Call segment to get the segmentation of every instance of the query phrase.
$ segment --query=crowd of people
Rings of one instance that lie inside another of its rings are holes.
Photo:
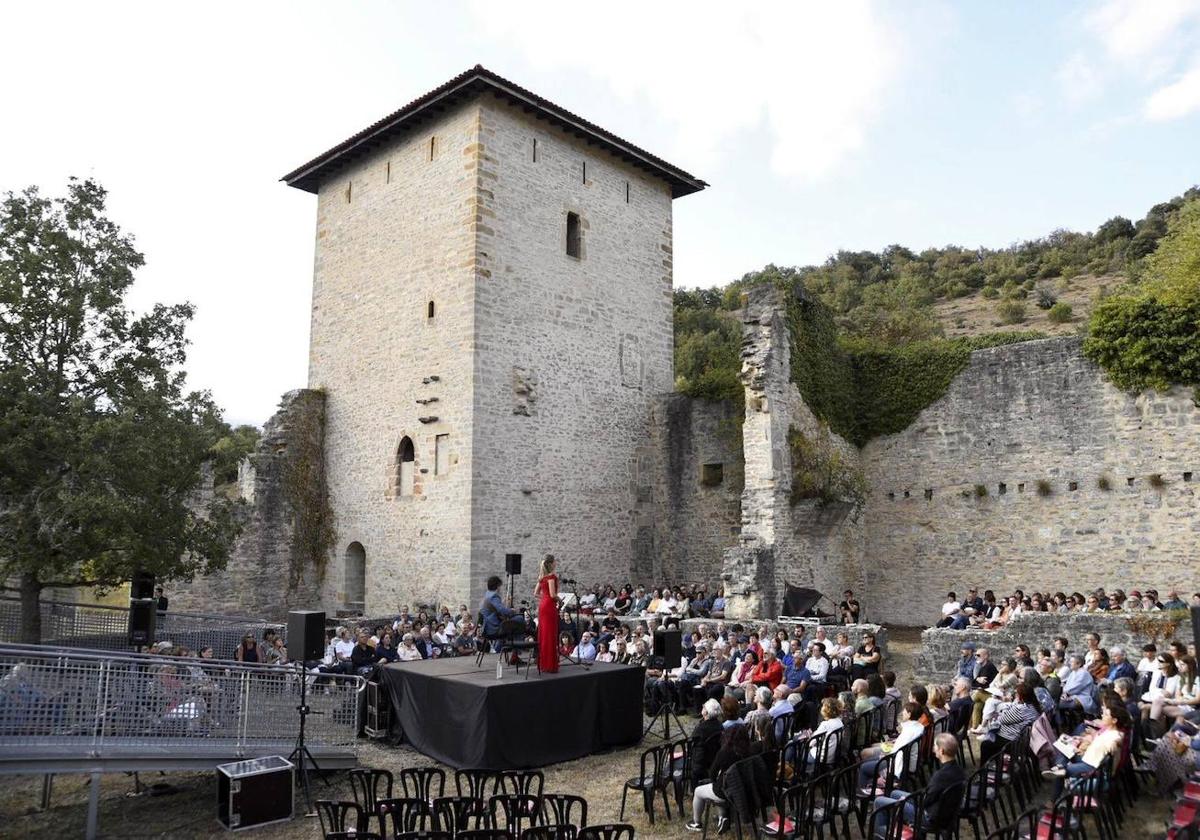
[[[696,618],[724,619],[726,610],[726,599],[723,587],[715,587],[711,590],[703,584],[651,587],[627,583],[622,585],[604,584],[594,586],[578,594],[579,613],[585,615],[613,613],[618,616]],[[844,624],[856,624],[860,621],[862,607],[851,590],[846,590],[837,607],[837,619]],[[563,592],[564,600],[571,604],[575,596],[575,592]]]
[[[1028,594],[1019,589],[1006,597],[997,597],[992,589],[984,590],[981,597],[977,588],[971,587],[962,599],[953,591],[949,592],[941,609],[941,615],[934,626],[953,629],[979,628],[984,629],[998,629],[1004,626],[1015,616],[1029,612],[1040,612],[1064,614],[1076,612],[1121,612],[1126,613],[1183,610],[1191,606],[1200,606],[1200,593],[1191,594],[1190,603],[1182,600],[1176,591],[1168,591],[1164,600],[1160,600],[1158,591],[1152,588],[1143,590],[1133,589],[1127,595],[1123,589],[1115,589],[1109,594],[1101,587],[1085,595],[1079,592],[1067,593],[1032,592]]]
[[[1164,794],[1200,768],[1200,690],[1194,647],[1174,640],[1162,649],[1150,642],[1133,656],[1121,646],[1104,647],[1098,634],[1089,632],[1075,650],[1067,638],[1057,636],[1050,647],[1034,650],[1020,643],[1005,657],[966,641],[952,683],[950,707],[969,714],[970,733],[979,738],[984,759],[1011,743],[1023,729],[1043,719],[1048,728],[1031,741],[1031,749],[1053,756],[1054,764],[1045,774],[1055,778],[1082,776],[1096,771],[1108,756],[1117,761],[1141,758],[1140,771],[1153,776]],[[1056,743],[1049,732],[1049,726],[1064,732]]]

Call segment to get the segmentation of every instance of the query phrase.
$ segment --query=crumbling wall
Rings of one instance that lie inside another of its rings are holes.
[[[771,616],[779,614],[786,583],[815,588],[833,598],[856,583],[860,576],[863,535],[857,512],[850,504],[809,499],[792,503],[792,465],[788,442],[788,430],[794,428],[810,438],[819,438],[855,468],[858,462],[858,450],[815,418],[791,380],[790,342],[782,291],[767,286],[750,289],[743,312],[744,331],[742,380],[746,388],[743,442],[745,484],[742,496],[742,528],[738,544],[724,552],[724,575],[731,616]]]
[[[320,548],[323,511],[315,501],[324,495],[324,392],[302,388],[285,394],[275,415],[267,423],[249,466],[239,470],[239,486],[245,503],[245,527],[234,547],[225,571],[187,581],[166,584],[172,610],[239,615],[281,620],[289,608],[320,608],[323,564],[313,559],[314,548]],[[304,510],[297,510],[297,500],[303,500]]]

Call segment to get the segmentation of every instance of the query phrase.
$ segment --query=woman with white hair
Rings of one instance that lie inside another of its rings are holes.
[[[744,724],[752,730],[758,717],[770,717],[770,708],[773,702],[773,695],[771,689],[765,686],[759,686],[754,693],[755,708],[748,712],[743,720]]]
[[[692,762],[692,782],[694,787],[700,780],[709,778],[709,769],[715,757],[719,744],[719,736],[723,729],[723,714],[720,702],[715,699],[709,699],[701,706],[701,719],[692,731],[690,738],[690,746]]]

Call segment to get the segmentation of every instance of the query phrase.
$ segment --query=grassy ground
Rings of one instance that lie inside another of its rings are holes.
[[[177,792],[167,796],[135,795],[133,778],[114,774],[103,778],[101,792],[100,827],[102,836],[117,838],[201,838],[226,834],[215,819],[215,785],[212,773],[176,773],[163,775],[143,774],[142,783],[168,782]],[[0,776],[0,837],[78,837],[84,833],[88,796],[87,777],[67,776],[56,778],[52,807],[44,813],[38,810],[42,777]],[[545,768],[547,792],[571,792],[588,798],[590,822],[618,822],[623,780],[636,775],[641,747],[637,746]],[[1148,838],[1161,834],[1169,806],[1146,793],[1127,818],[1121,838]],[[393,748],[374,742],[364,742],[360,755],[362,765],[397,770],[404,767],[429,765],[435,763],[405,746]],[[919,630],[889,629],[889,667],[898,673],[900,686],[907,687],[919,638]],[[679,819],[664,821],[659,801],[658,823],[651,828],[636,798],[626,810],[626,821],[636,826],[638,837],[671,838],[690,836]],[[298,817],[291,822],[251,830],[250,835],[265,840],[277,838],[320,838],[317,819]],[[351,797],[345,774],[336,774],[328,788],[314,780],[314,797],[335,799]]]

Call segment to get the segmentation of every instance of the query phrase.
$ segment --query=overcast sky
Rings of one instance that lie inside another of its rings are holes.
[[[839,248],[876,249],[896,241],[916,248],[950,243],[999,246],[1059,228],[1091,229],[1115,214],[1139,218],[1149,206],[1200,182],[1200,0],[1161,0],[1039,4],[928,3],[854,4],[609,3],[605,4],[423,3],[61,3],[38,0],[0,8],[0,192],[35,184],[58,195],[69,175],[96,176],[110,191],[110,214],[135,236],[148,261],[135,286],[133,305],[188,300],[197,305],[188,371],[193,387],[211,389],[231,422],[263,423],[284,391],[305,385],[316,198],[278,183],[279,176],[477,62],[689,170],[713,186],[675,203],[676,285],[719,285],[763,265],[817,263]]]

